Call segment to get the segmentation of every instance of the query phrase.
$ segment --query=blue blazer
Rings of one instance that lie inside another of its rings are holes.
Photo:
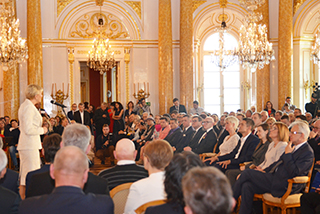
[[[240,139],[234,150],[230,153],[219,157],[219,161],[230,160],[231,160],[231,164],[235,165],[239,165],[239,164],[244,162],[251,161],[252,159],[252,155],[259,142],[259,138],[257,136],[250,134],[246,140],[237,159],[235,159],[235,155],[237,154],[240,147],[241,142]]]
[[[91,213],[100,214],[114,214],[114,205],[112,200],[109,196],[105,195],[96,195],[91,193],[85,194],[79,187],[67,186],[61,186],[55,188],[51,194],[35,197],[28,198],[21,202],[19,210],[19,214],[30,214],[28,213],[39,214],[45,213],[48,214],[68,214],[72,213],[83,214]]]
[[[283,154],[279,159],[264,170],[267,174],[278,162],[282,161],[278,168],[273,174],[273,180],[272,184],[271,193],[274,197],[282,197],[286,191],[288,184],[287,180],[293,178],[297,176],[307,176],[313,162],[314,154],[312,149],[308,143],[306,143],[299,148],[299,149],[292,153],[287,154],[283,153]],[[292,194],[301,192],[305,185],[303,184],[294,184],[292,190]]]

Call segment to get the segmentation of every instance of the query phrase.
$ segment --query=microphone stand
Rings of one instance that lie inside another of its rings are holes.
[[[69,124],[71,124],[71,122],[69,118],[68,118],[64,108],[61,107],[64,114],[67,119]]]

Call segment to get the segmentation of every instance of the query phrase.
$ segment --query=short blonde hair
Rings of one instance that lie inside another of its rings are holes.
[[[28,85],[25,91],[25,95],[27,99],[32,100],[30,99],[36,98],[34,97],[38,94],[41,94],[43,90],[42,87],[38,86],[40,85],[30,84],[32,85]]]
[[[239,122],[238,118],[237,118],[234,116],[229,116],[224,120],[227,121],[235,125],[235,129],[237,129],[239,124]]]

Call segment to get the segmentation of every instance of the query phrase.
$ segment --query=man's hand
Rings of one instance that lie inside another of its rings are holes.
[[[216,157],[213,157],[203,160],[203,162],[209,161],[210,159],[210,163],[208,164],[211,164],[219,159],[217,158],[219,157],[214,156]]]
[[[315,162],[316,165],[320,165],[320,160],[318,161]]]
[[[257,166],[255,169],[255,170],[263,172],[265,172],[261,167]]]
[[[243,171],[245,170],[245,165],[241,166],[240,165],[240,170]]]
[[[184,148],[184,151],[192,151],[191,147],[188,146]]]
[[[231,162],[231,160],[225,160],[227,161],[218,162],[219,165],[222,165],[222,168],[227,169],[227,167]]]
[[[108,140],[103,144],[106,146],[108,146],[109,142],[109,140]]]
[[[104,118],[108,117],[104,114],[101,116]]]
[[[293,142],[289,141],[285,149],[285,154],[292,153],[295,147],[296,146],[292,146],[292,143]]]

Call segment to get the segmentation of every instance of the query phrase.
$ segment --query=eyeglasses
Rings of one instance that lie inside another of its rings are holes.
[[[275,127],[273,127],[269,130],[272,131],[277,130],[277,128]]]
[[[289,132],[294,135],[298,134],[302,134],[302,132],[298,132],[294,131],[295,132]]]
[[[209,121],[203,121],[202,124],[208,123],[212,123]]]
[[[320,128],[312,126],[311,128],[315,130],[319,130]]]

